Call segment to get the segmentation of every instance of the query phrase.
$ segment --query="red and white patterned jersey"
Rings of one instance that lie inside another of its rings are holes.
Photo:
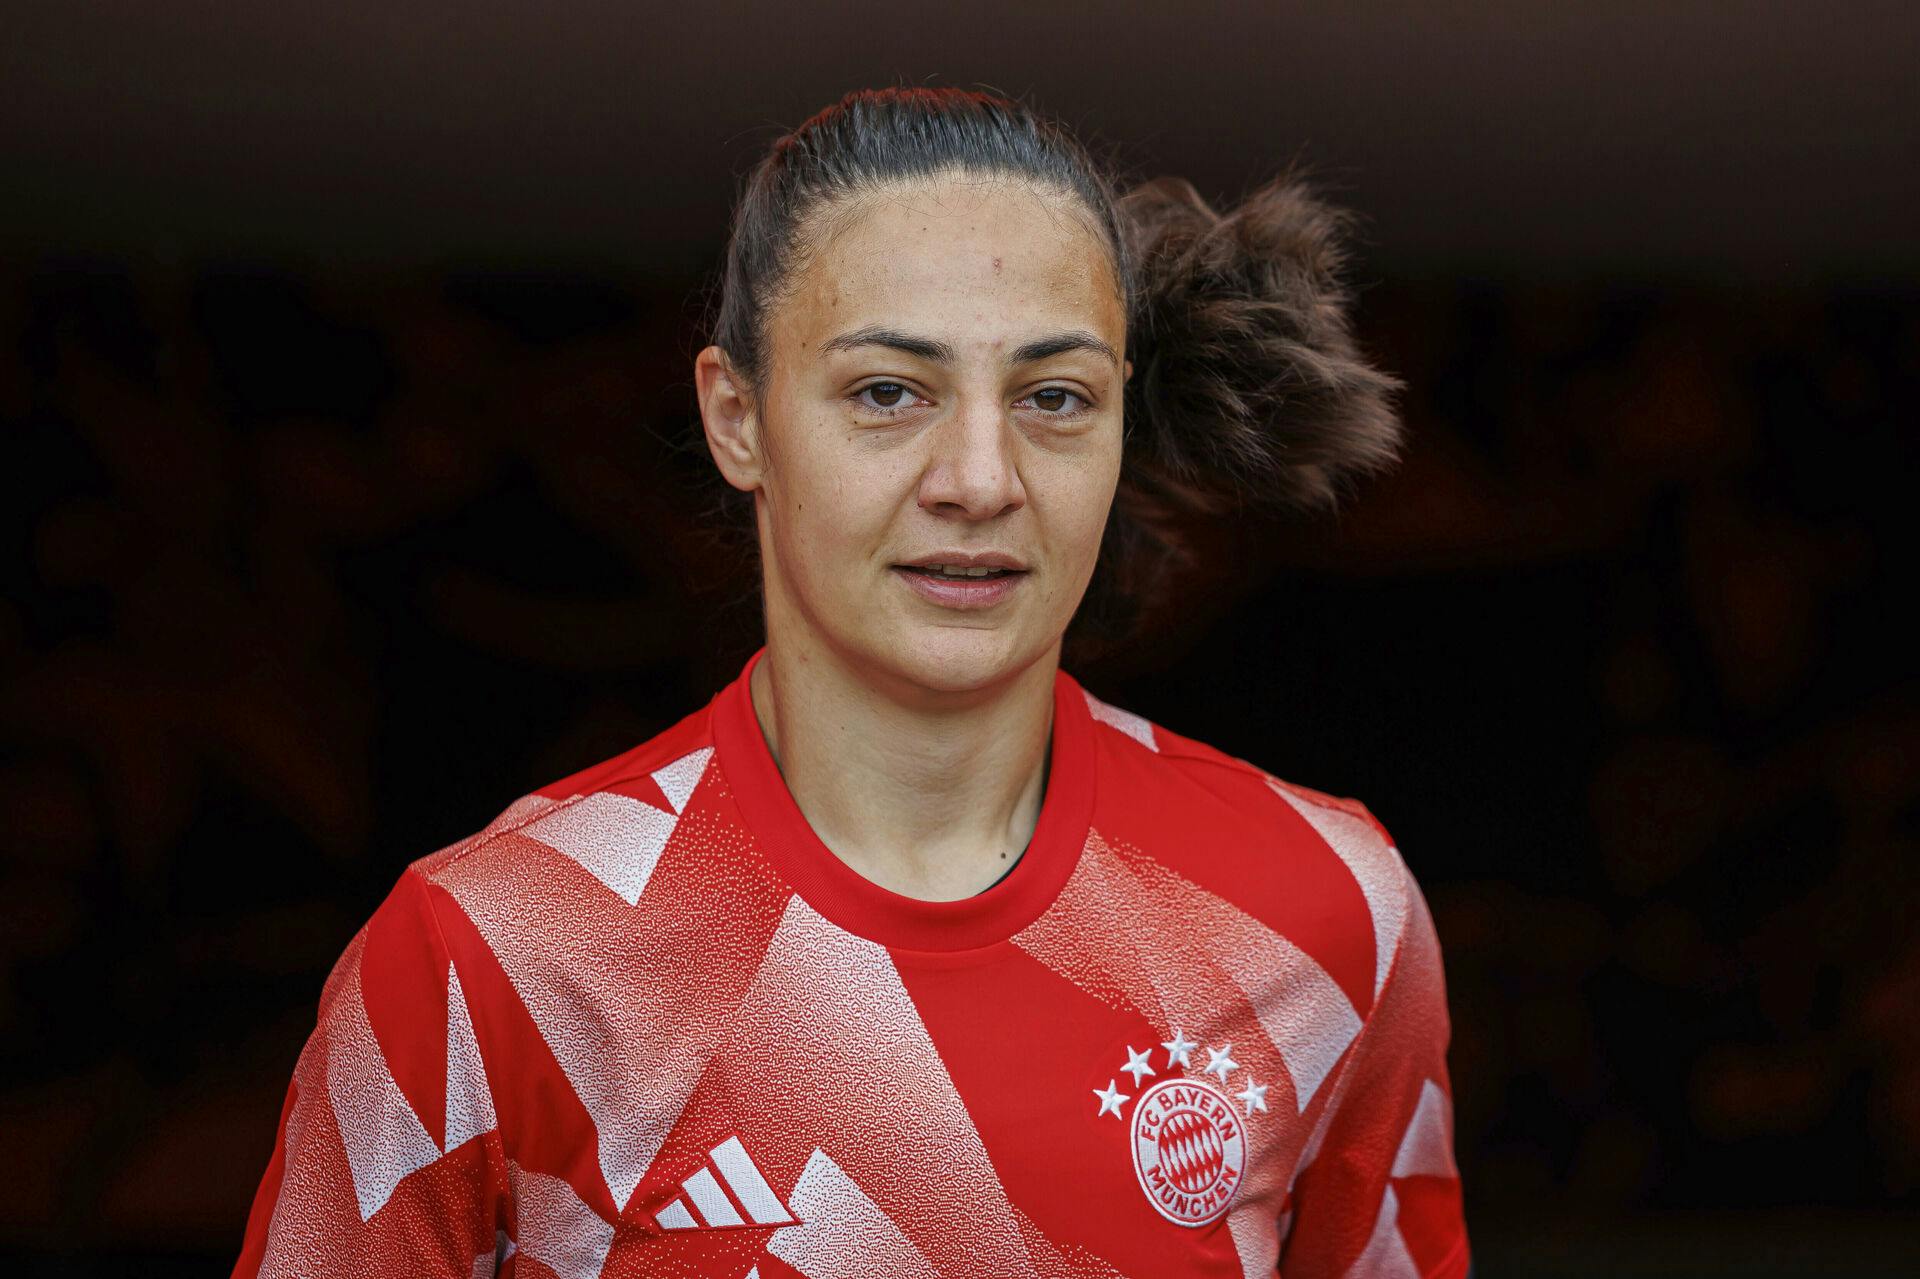
[[[970,899],[931,903],[889,892],[847,867],[809,829],[764,743],[746,685],[763,648],[707,706],[637,748],[515,801],[481,832],[415,863],[345,951],[324,987],[317,1028],[300,1056],[235,1274],[279,1277],[666,1276],[694,1279],[1267,1276],[1463,1276],[1469,1259],[1452,1147],[1442,964],[1427,907],[1386,830],[1357,802],[1321,795],[1095,699],[1064,671],[1056,674],[1048,787],[1030,848],[998,884]]]

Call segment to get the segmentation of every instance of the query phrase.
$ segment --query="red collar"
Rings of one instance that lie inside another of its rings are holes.
[[[769,751],[752,704],[748,679],[766,651],[764,645],[749,658],[738,676],[715,695],[711,707],[711,730],[719,763],[740,812],[762,849],[789,884],[821,915],[849,931],[900,950],[960,951],[1002,942],[1038,918],[1051,905],[1073,872],[1088,836],[1095,784],[1095,744],[1091,716],[1082,686],[1056,668],[1049,771],[1044,801],[1033,838],[1020,860],[1000,882],[973,897],[947,902],[924,901],[884,889],[853,870],[821,842],[802,815]]]

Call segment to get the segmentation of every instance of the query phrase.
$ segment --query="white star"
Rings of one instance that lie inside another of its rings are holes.
[[[1115,1080],[1110,1080],[1105,1090],[1091,1090],[1102,1103],[1096,1117],[1110,1113],[1120,1118],[1120,1105],[1129,1100],[1129,1095],[1118,1092]]]
[[[1148,1062],[1150,1050],[1135,1053],[1130,1044],[1127,1046],[1128,1060],[1122,1068],[1123,1072],[1132,1074],[1135,1086],[1138,1086],[1141,1077],[1157,1074]]]
[[[1225,1082],[1229,1073],[1240,1065],[1230,1058],[1231,1043],[1229,1042],[1220,1049],[1208,1048],[1210,1059],[1203,1072],[1217,1074],[1221,1081]]]
[[[1174,1041],[1164,1042],[1161,1046],[1167,1050],[1169,1058],[1168,1065],[1170,1069],[1175,1066],[1190,1067],[1190,1056],[1197,1044],[1185,1040],[1182,1032],[1176,1028]]]
[[[1245,1089],[1235,1096],[1244,1101],[1249,1115],[1257,1111],[1264,1111],[1268,1109],[1265,1097],[1270,1085],[1256,1085],[1250,1078],[1249,1083]]]

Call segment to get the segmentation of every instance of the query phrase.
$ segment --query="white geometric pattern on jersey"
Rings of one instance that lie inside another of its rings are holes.
[[[1336,1091],[1334,1098],[1323,1112],[1313,1132],[1303,1146],[1296,1160],[1288,1187],[1289,1195],[1300,1177],[1313,1165],[1321,1150],[1344,1091]]]
[[[1294,1082],[1297,1108],[1303,1113],[1332,1069],[1362,1028],[1362,1021],[1340,986],[1304,951],[1220,898],[1198,904],[1205,922],[1195,921],[1213,959],[1243,990],[1263,1028],[1280,1053]]]
[[[1343,810],[1307,802],[1270,777],[1266,783],[1313,827],[1348,867],[1362,891],[1374,924],[1376,969],[1374,991],[1376,998],[1382,989],[1407,920],[1408,904],[1405,867],[1394,847],[1386,842],[1372,824]]]
[[[1418,1268],[1412,1259],[1397,1228],[1398,1202],[1389,1186],[1385,1191],[1379,1213],[1368,1243],[1363,1251],[1346,1273],[1352,1279],[1421,1279]]]
[[[671,813],[630,797],[598,790],[522,827],[522,832],[576,861],[630,905],[637,904],[686,805],[713,754],[711,746],[688,753],[650,773],[673,808]]]
[[[1162,930],[1157,915],[1161,905],[1113,853],[1097,833],[1091,833],[1079,862],[1053,908],[1012,938],[1014,944],[1094,997],[1117,1008],[1137,1010],[1157,1026],[1195,1026],[1204,1003],[1205,991],[1183,989],[1167,993],[1161,989],[1160,974],[1167,966],[1159,952]]]
[[[394,1079],[366,1013],[358,956],[345,967],[343,985],[336,995],[339,1010],[330,1020],[326,1077],[328,1095],[345,1150],[362,1221],[369,1218],[386,1203],[403,1177],[433,1162],[441,1154]]]
[[[1144,717],[1102,701],[1083,689],[1089,710],[1093,717],[1132,738],[1150,750],[1158,753],[1159,748],[1152,723]]]
[[[523,836],[581,866],[633,908],[647,909],[639,900],[680,817],[639,801],[597,791],[435,872],[434,878],[450,892],[486,940],[596,1127],[602,1172],[615,1203],[624,1207],[645,1175],[705,1069],[707,1055],[730,1010],[701,997],[702,984],[725,979],[725,965],[709,973],[679,974],[679,987],[665,990],[660,983],[676,974],[677,961],[632,924],[611,928],[595,902],[582,902],[557,882],[556,870],[515,854],[510,841]],[[668,796],[687,795],[687,778],[703,774],[712,751],[703,747],[655,771],[654,778]],[[569,814],[589,805],[590,819],[564,824]],[[707,1010],[690,1018],[671,1010],[689,1007]]]
[[[1267,1215],[1271,1207],[1263,1201],[1236,1205],[1229,1210],[1227,1224],[1242,1266],[1244,1279],[1272,1279],[1276,1269],[1279,1247],[1285,1222],[1283,1217],[1279,1231]]]
[[[938,1279],[938,1272],[901,1230],[829,1156],[815,1148],[788,1200],[803,1224],[775,1231],[768,1241],[768,1251],[809,1279],[865,1279],[876,1274],[901,1279]]]
[[[646,938],[597,931],[591,914],[547,884],[534,893],[468,858],[447,867],[438,876],[486,940],[596,1127],[601,1168],[616,1205],[625,1206],[670,1131],[705,1066],[697,1028],[660,1026],[655,970],[661,966],[631,953],[646,948]],[[522,873],[529,878],[552,873],[552,868],[529,865]]]
[[[333,1152],[315,1132],[322,1115],[331,1114],[331,1106],[316,1115],[317,1107],[297,1104],[288,1117],[282,1149],[286,1159],[283,1181],[268,1224],[266,1241],[258,1273],[261,1279],[285,1279],[315,1269],[316,1244],[326,1240],[327,1231],[318,1225],[333,1206],[326,1201],[327,1191],[320,1178],[311,1174],[317,1151],[331,1165]],[[322,1049],[311,1039],[297,1060],[295,1085],[305,1097],[314,1097],[315,1056]],[[364,933],[349,944],[349,952],[354,952],[364,939]],[[356,957],[341,962],[357,964]]]
[[[1423,1082],[1420,1099],[1399,1147],[1391,1173],[1394,1178],[1421,1175],[1458,1178],[1452,1152],[1450,1102],[1438,1084],[1430,1079]]]
[[[520,832],[552,848],[580,864],[629,905],[637,903],[677,823],[677,815],[624,795],[601,791],[590,794],[526,825]]]
[[[453,966],[448,964],[448,1022],[445,1150],[449,1152],[498,1125],[488,1080],[464,992]]]
[[[791,897],[756,974],[732,1018],[733,1041],[716,1052],[716,1059],[752,1062],[755,1077],[778,1089],[778,1102],[756,1118],[758,1139],[773,1145],[819,1147],[833,1154],[815,1175],[845,1166],[882,1197],[874,1209],[884,1217],[891,1201],[896,1220],[925,1233],[909,1237],[931,1268],[951,1274],[988,1274],[1009,1279],[1036,1274],[995,1169],[886,947],[838,928],[796,895]],[[804,1229],[804,1239],[825,1238],[846,1227],[812,1216],[790,1195],[791,1210],[807,1224],[775,1232],[776,1242]],[[823,1275],[889,1273],[883,1265],[862,1266],[856,1252],[837,1261],[824,1256],[809,1262]]]
[[[713,753],[713,747],[702,747],[652,772],[651,777],[667,797],[676,813],[683,812]]]
[[[517,1250],[567,1279],[598,1279],[615,1236],[615,1228],[582,1202],[571,1186],[559,1178],[525,1170],[510,1162],[509,1172],[518,1212]]]

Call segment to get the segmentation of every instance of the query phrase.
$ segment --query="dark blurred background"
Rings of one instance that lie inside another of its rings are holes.
[[[1140,177],[1172,170],[1227,198],[1299,157],[1368,222],[1355,264],[1362,342],[1408,384],[1409,456],[1333,521],[1234,532],[1232,582],[1178,634],[1077,673],[1101,695],[1305,784],[1363,798],[1393,830],[1431,899],[1450,970],[1459,1151],[1482,1276],[1920,1273],[1920,698],[1911,592],[1920,434],[1920,20],[1911,4],[1047,5],[429,5],[425,4],[12,6],[0,39],[0,423],[4,426],[0,761],[0,1250],[46,1273],[225,1273],[326,968],[408,861],[476,829],[518,794],[644,739],[705,701],[757,642],[750,580],[709,535],[688,371],[736,177],[776,133],[853,86],[901,81],[997,86],[1059,113]]]

